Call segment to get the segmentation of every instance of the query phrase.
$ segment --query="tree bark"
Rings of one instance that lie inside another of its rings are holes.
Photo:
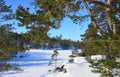
[[[116,34],[116,25],[117,24],[113,23],[113,33]]]
[[[113,32],[112,23],[110,16],[108,13],[110,10],[109,8],[105,8],[106,16],[109,28],[108,26],[109,33],[110,31],[112,33]]]
[[[108,8],[105,7],[106,16],[108,21],[106,22],[108,22],[109,30],[111,33],[116,34],[116,26],[114,22],[114,20],[113,22],[109,14],[109,13],[111,10],[112,9]],[[111,0],[107,0],[107,5],[110,5]]]
[[[94,18],[90,9],[85,0],[83,0],[84,5],[86,8],[90,17],[91,21],[94,26],[98,31],[99,32],[100,32],[99,28]]]

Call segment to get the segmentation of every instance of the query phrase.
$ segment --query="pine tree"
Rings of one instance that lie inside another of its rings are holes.
[[[51,56],[51,60],[48,65],[54,64],[52,65],[54,65],[54,69],[58,68],[57,67],[57,65],[58,57],[57,59],[59,52],[56,50],[54,50],[52,55]]]
[[[8,59],[9,60],[12,59],[15,53],[23,49],[20,48],[21,41],[20,43],[19,36],[21,36],[16,33],[14,33],[12,32],[13,28],[12,25],[14,24],[10,23],[7,23],[11,20],[14,19],[14,15],[11,9],[10,10],[11,6],[8,6],[6,5],[4,0],[0,0],[0,72],[3,71],[7,71],[12,69],[14,70],[18,70],[17,65],[15,64],[10,64],[6,63]]]
[[[10,47],[12,46],[10,45],[10,40],[12,40],[12,38],[11,37],[13,35],[11,31],[12,28],[11,26],[12,26],[12,24],[4,24],[2,23],[3,20],[5,22],[6,20],[10,20],[11,19],[11,13],[13,12],[11,11],[10,6],[5,5],[5,1],[2,0],[0,1],[0,14],[1,16],[0,16],[0,19],[1,21],[0,21],[0,51],[1,51],[1,53],[7,52],[7,50],[5,47],[9,48]],[[9,55],[9,53],[7,53]],[[4,14],[7,13],[7,14]],[[11,52],[11,53],[13,53]],[[8,46],[8,47],[7,46]],[[9,50],[9,49],[8,49]],[[9,52],[9,51],[8,51]],[[7,57],[7,56],[6,56]],[[7,59],[7,58],[6,59]],[[2,60],[2,59],[1,60]]]

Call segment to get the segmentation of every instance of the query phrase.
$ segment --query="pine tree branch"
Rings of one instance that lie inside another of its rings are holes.
[[[111,5],[103,3],[104,2],[93,0],[85,0],[88,2],[97,4],[102,6],[106,8],[111,8],[109,9],[114,11],[116,10],[120,10],[119,9]]]

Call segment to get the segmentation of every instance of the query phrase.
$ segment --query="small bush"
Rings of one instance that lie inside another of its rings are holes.
[[[76,49],[72,51],[72,55],[78,56],[79,51]]]
[[[1,63],[0,66],[0,72],[8,71],[11,70],[19,72],[23,71],[19,66],[18,64],[11,64],[5,63]]]
[[[69,55],[69,60],[67,61],[72,62],[74,62],[74,57],[77,57],[74,55]]]
[[[68,62],[74,62],[74,59],[72,58],[68,60],[70,61]]]
[[[77,56],[74,55],[69,55],[69,57],[73,58]]]
[[[86,57],[85,56],[87,55],[84,53],[79,53],[78,56]]]

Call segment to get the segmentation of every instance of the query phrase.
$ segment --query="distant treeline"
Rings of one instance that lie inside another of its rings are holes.
[[[42,42],[38,44],[34,43],[31,42],[30,44],[30,42],[25,45],[25,48],[29,49],[34,48],[47,49],[56,49],[60,50],[65,49],[80,49],[81,48],[80,41],[73,41],[69,39],[68,40],[66,39],[60,39],[56,38],[52,37],[54,38],[49,38],[49,41],[47,42]]]

